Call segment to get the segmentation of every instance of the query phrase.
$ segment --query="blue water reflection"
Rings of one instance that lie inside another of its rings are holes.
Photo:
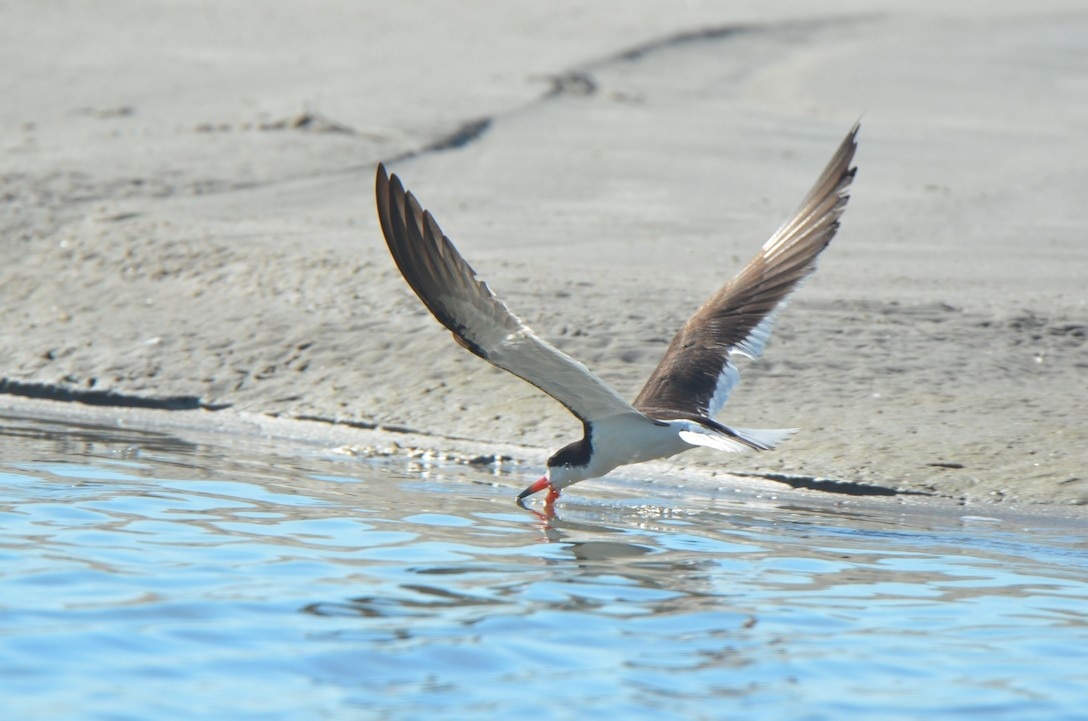
[[[522,712],[536,719],[583,718],[596,712],[631,719],[1079,719],[1088,698],[1088,538],[1067,528],[798,508],[720,500],[649,504],[629,498],[570,497],[548,522],[512,504],[522,478],[500,479],[465,468],[379,466],[302,447],[184,440],[167,435],[0,418],[0,691],[7,718],[96,719],[510,718]]]

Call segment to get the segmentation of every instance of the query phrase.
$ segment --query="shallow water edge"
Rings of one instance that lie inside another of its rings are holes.
[[[192,438],[194,442],[229,439],[237,443],[297,443],[301,448],[322,449],[338,448],[351,455],[436,459],[498,470],[498,475],[517,475],[511,483],[511,498],[538,475],[548,450],[501,441],[483,443],[467,438],[416,433],[409,429],[363,428],[317,420],[281,418],[248,412],[104,407],[0,395],[0,416],[165,432]],[[964,515],[990,517],[1079,528],[1080,522],[1088,521],[1088,505],[1055,504],[1044,502],[979,502],[836,480],[794,476],[744,476],[687,465],[676,459],[625,467],[604,478],[580,484],[567,494],[595,497],[644,493],[661,494],[673,500],[690,493],[694,502],[727,488],[734,498],[763,497],[815,506],[845,506],[895,514],[916,513],[954,519]]]
[[[795,497],[695,482],[617,480],[565,498],[552,518],[513,505],[521,470],[398,453],[362,458],[335,452],[327,445],[251,435],[198,434],[4,417],[0,494],[0,688],[9,712],[21,718],[120,719],[228,718],[232,719],[494,717],[574,718],[595,711],[637,719],[767,718],[839,719],[1079,718],[1088,685],[1088,615],[1088,540],[1051,519],[999,518],[871,498],[799,503],[815,491],[790,491]]]

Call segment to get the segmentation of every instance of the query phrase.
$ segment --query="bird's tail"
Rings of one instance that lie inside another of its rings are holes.
[[[727,452],[741,452],[749,450],[771,450],[794,434],[799,429],[745,429],[722,426],[724,431],[702,427],[685,430],[679,433],[681,439],[693,445],[708,447]]]
[[[729,428],[737,437],[756,450],[771,450],[786,440],[799,430],[795,428],[791,429],[753,429]]]

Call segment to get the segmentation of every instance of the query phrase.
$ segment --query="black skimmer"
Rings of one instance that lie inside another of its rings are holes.
[[[857,167],[851,167],[859,125],[855,124],[795,213],[772,236],[738,275],[711,296],[680,329],[634,402],[630,404],[583,365],[538,336],[497,298],[444,234],[432,215],[379,163],[376,182],[377,209],[385,239],[402,276],[437,320],[452,332],[455,341],[474,354],[532,384],[562,404],[582,422],[585,435],[548,458],[546,474],[518,495],[519,500],[547,488],[549,508],[563,488],[584,480],[602,476],[619,466],[668,457],[695,447],[708,447],[727,452],[773,449],[796,429],[746,429],[729,427],[714,419],[739,379],[734,356],[760,356],[778,311],[799,282],[814,270],[816,258],[835,236]]]

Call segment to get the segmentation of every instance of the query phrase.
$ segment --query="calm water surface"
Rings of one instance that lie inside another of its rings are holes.
[[[1088,719],[1088,537],[1078,529],[1034,523],[778,508],[767,502],[695,499],[635,500],[633,493],[571,495],[550,522],[512,504],[526,477],[396,459],[366,461],[315,450],[230,439],[190,442],[171,435],[0,418],[0,717],[7,719],[436,719],[476,718],[769,719]]]

